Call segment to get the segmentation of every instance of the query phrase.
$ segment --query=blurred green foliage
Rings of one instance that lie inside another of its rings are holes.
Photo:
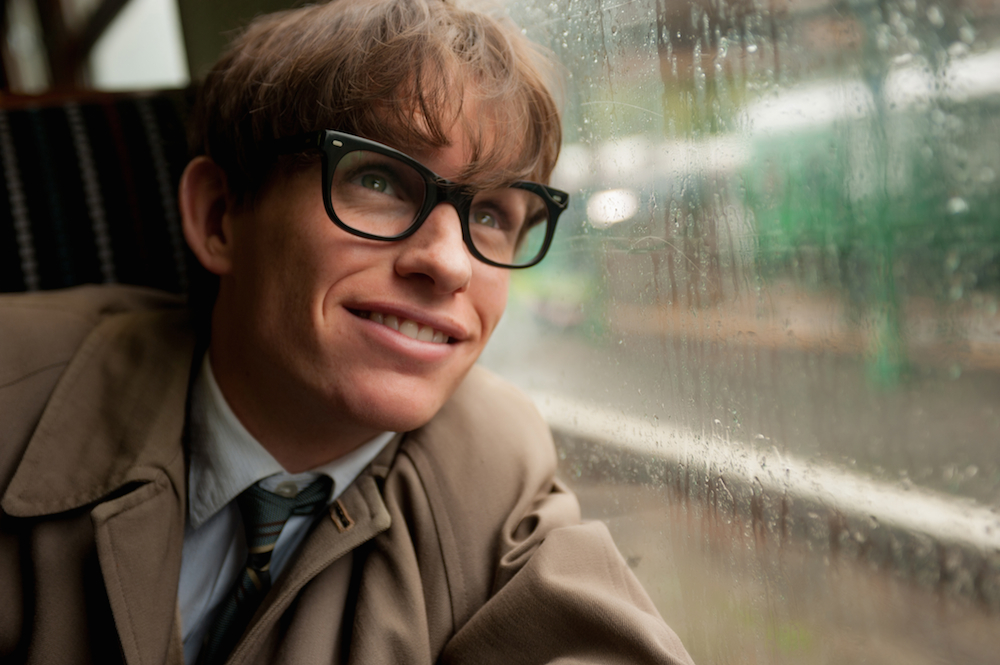
[[[955,300],[971,289],[1000,293],[1000,189],[958,179],[939,156],[923,133],[916,131],[887,158],[884,145],[869,149],[874,142],[887,142],[878,132],[834,127],[812,133],[758,143],[744,175],[746,209],[753,212],[758,238],[758,269],[763,276],[795,275],[811,286],[843,288],[852,303],[861,305],[887,296],[887,281],[898,281],[907,294]],[[863,157],[874,157],[861,166],[851,152],[864,143]],[[981,166],[979,181],[989,181],[993,170],[988,166]]]
[[[998,113],[993,101],[947,110],[936,108],[906,115],[879,113],[871,118],[839,123],[816,130],[755,143],[750,162],[742,175],[746,208],[753,216],[757,238],[756,269],[763,278],[790,278],[805,288],[837,291],[845,301],[847,317],[855,324],[865,319],[871,327],[869,355],[871,377],[881,384],[894,384],[907,369],[902,314],[906,297],[924,297],[940,302],[960,301],[972,292],[1000,294],[1000,188],[995,187],[998,135],[987,126]],[[952,131],[939,130],[951,118]]]

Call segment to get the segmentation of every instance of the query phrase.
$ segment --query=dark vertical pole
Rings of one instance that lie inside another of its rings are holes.
[[[8,52],[7,45],[7,33],[8,29],[7,12],[7,0],[0,0],[0,93],[9,92],[10,88],[10,81],[7,71]]]
[[[36,0],[37,12],[42,29],[42,39],[47,53],[49,65],[51,86],[56,89],[63,89],[76,87],[75,67],[69,60],[69,36],[60,0]]]
[[[37,9],[43,32],[43,41],[48,55],[52,87],[56,89],[70,89],[80,87],[85,84],[86,76],[85,63],[93,47],[129,0],[105,0],[97,5],[79,29],[71,31],[67,23],[60,0],[36,0]]]

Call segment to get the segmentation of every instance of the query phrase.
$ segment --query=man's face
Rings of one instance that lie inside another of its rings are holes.
[[[347,430],[369,435],[384,430],[405,431],[426,423],[451,395],[485,347],[505,308],[509,271],[486,265],[472,257],[463,243],[459,219],[453,206],[439,205],[414,235],[402,241],[386,242],[358,238],[339,229],[326,215],[322,199],[319,165],[275,178],[252,204],[227,213],[226,231],[232,244],[232,269],[222,276],[213,327],[213,367],[231,376],[219,380],[242,420],[246,409],[285,405],[305,418],[321,413],[333,418]],[[413,156],[442,176],[453,179],[464,167],[470,153],[457,130],[449,147]],[[249,401],[235,393],[257,391]]]

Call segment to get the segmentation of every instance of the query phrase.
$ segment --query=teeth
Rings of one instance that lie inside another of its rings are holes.
[[[403,320],[399,327],[399,332],[413,339],[418,337],[420,326],[415,322],[408,320]]]
[[[419,324],[414,321],[400,318],[394,315],[385,315],[379,312],[369,312],[367,318],[373,321],[391,328],[412,339],[440,344],[447,343],[449,338],[446,334],[431,327]]]

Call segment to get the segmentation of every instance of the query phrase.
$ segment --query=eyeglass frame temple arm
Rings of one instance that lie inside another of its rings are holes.
[[[323,150],[327,132],[326,130],[317,130],[311,132],[285,137],[271,139],[268,143],[271,150],[274,154],[293,154],[309,150]]]

